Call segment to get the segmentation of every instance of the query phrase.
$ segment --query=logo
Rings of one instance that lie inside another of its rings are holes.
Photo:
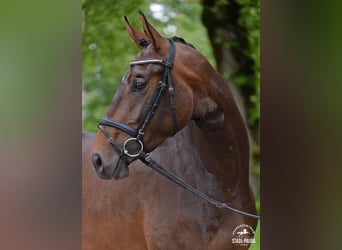
[[[240,224],[234,228],[232,235],[232,242],[233,246],[247,246],[251,244],[256,242],[254,236],[255,232],[251,226],[246,224]]]

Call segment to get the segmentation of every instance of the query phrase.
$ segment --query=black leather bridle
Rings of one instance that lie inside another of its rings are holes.
[[[116,166],[110,176],[116,176],[121,171],[121,167],[120,161],[124,161],[127,165],[128,161],[128,157],[133,158],[139,157],[140,153],[144,151],[143,136],[147,127],[151,121],[159,104],[167,86],[168,88],[170,104],[173,120],[173,133],[175,134],[178,130],[178,125],[176,117],[176,109],[175,105],[173,84],[171,74],[171,70],[173,66],[176,50],[174,42],[170,39],[168,39],[170,47],[169,48],[169,54],[167,60],[155,59],[132,61],[129,66],[148,64],[160,64],[166,67],[161,81],[159,81],[149,104],[148,109],[138,128],[133,128],[130,126],[121,122],[105,117],[101,118],[98,127],[104,134],[116,152],[119,154],[120,158]],[[131,136],[123,144],[122,148],[116,143],[104,126],[114,127],[123,131]],[[139,149],[132,152],[129,150],[129,146],[133,144]]]
[[[130,66],[148,64],[160,64],[165,66],[165,70],[163,75],[163,79],[158,83],[151,100],[146,113],[138,128],[135,129],[128,125],[118,121],[105,117],[101,118],[98,127],[103,133],[113,148],[120,156],[118,163],[111,173],[111,177],[116,176],[120,173],[122,166],[119,161],[123,161],[127,164],[129,164],[128,158],[138,158],[146,165],[150,167],[157,172],[191,192],[204,199],[219,208],[224,208],[246,216],[258,219],[261,217],[259,216],[242,211],[229,206],[225,203],[219,202],[196,189],[179,178],[166,170],[152,159],[144,150],[143,136],[147,127],[151,121],[156,110],[167,86],[168,88],[170,104],[173,120],[173,135],[178,131],[178,125],[176,117],[176,110],[173,85],[171,74],[171,70],[173,66],[176,50],[174,42],[170,39],[168,39],[170,46],[167,60],[154,59],[134,61],[130,62]],[[131,136],[123,144],[122,148],[116,143],[108,131],[103,127],[105,126],[114,127],[123,131]],[[129,144],[134,144],[138,150],[130,151]]]

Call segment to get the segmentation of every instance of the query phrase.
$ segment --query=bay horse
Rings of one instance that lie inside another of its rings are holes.
[[[83,183],[82,188],[83,204],[82,225],[83,249],[122,250],[159,249],[163,250],[184,249],[194,250],[207,249],[213,250],[248,249],[250,245],[233,245],[232,240],[232,231],[238,226],[244,224],[251,226],[255,231],[257,219],[214,206],[145,166],[152,159],[196,189],[211,197],[225,202],[234,208],[254,215],[256,211],[254,198],[249,183],[249,145],[246,127],[228,85],[203,56],[191,46],[180,40],[165,39],[148,21],[140,11],[143,32],[133,28],[125,16],[125,26],[131,38],[140,51],[124,76],[105,117],[100,120],[98,133],[83,133],[82,138]]]

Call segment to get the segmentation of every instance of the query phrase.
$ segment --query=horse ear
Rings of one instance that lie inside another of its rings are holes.
[[[143,28],[145,35],[147,36],[148,40],[152,42],[153,48],[157,51],[161,48],[162,44],[166,41],[164,37],[162,37],[159,33],[147,20],[143,12],[139,11],[139,13],[141,17]]]
[[[124,17],[125,21],[125,25],[128,32],[130,36],[136,45],[138,47],[141,49],[145,47],[148,42],[145,34],[136,29],[131,26],[126,16]]]

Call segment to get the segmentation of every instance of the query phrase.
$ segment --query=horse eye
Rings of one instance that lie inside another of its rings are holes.
[[[132,91],[139,91],[144,89],[146,85],[145,82],[138,80],[134,80],[134,81],[131,87]]]

